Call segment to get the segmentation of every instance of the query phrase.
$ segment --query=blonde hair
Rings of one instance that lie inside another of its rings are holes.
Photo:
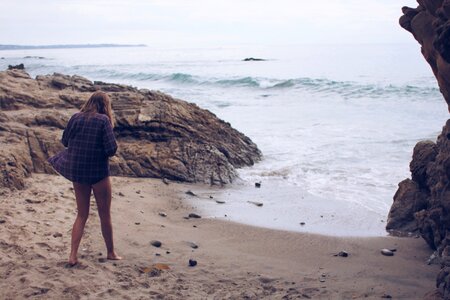
[[[114,120],[112,112],[111,101],[108,95],[105,93],[101,91],[95,91],[91,96],[87,102],[82,106],[81,111],[81,112],[88,113],[95,113],[104,114],[108,117],[110,121],[112,126],[114,127]]]

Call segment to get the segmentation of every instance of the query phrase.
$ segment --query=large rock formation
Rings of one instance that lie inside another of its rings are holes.
[[[450,120],[448,120],[436,142],[421,142],[416,145],[410,167],[412,179],[406,179],[400,183],[388,218],[387,229],[394,231],[419,231],[431,248],[436,249],[442,260],[442,269],[438,275],[436,284],[439,294],[445,299],[450,299]],[[413,34],[414,38],[420,43],[423,56],[430,65],[450,110],[450,0],[418,0],[419,6],[415,8],[403,7],[403,15],[400,19],[400,25]]]
[[[230,183],[236,176],[235,168],[252,165],[261,158],[261,154],[256,145],[248,138],[208,111],[200,108],[194,104],[175,99],[160,92],[134,88],[129,86],[99,82],[92,82],[79,76],[70,76],[59,74],[40,76],[33,79],[23,70],[12,69],[0,73],[0,187],[24,188],[24,179],[33,172],[46,173],[55,173],[47,161],[48,157],[63,149],[60,139],[64,128],[70,116],[78,110],[94,91],[103,90],[111,96],[116,119],[115,133],[118,139],[119,151],[111,161],[112,175],[165,178],[181,181],[220,184]]]

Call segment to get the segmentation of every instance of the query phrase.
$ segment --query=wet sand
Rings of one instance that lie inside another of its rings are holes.
[[[434,287],[438,265],[427,265],[426,261],[432,252],[422,239],[389,237],[334,237],[253,227],[225,220],[202,218],[186,218],[191,213],[201,214],[185,192],[201,190],[202,194],[211,194],[215,200],[220,200],[217,191],[203,186],[172,183],[166,184],[159,180],[147,179],[113,178],[113,196],[112,213],[117,253],[125,258],[121,261],[109,261],[105,259],[105,251],[94,200],[92,198],[91,213],[80,248],[79,265],[73,268],[65,268],[70,246],[70,231],[76,213],[74,197],[70,182],[59,176],[34,174],[27,182],[27,189],[22,191],[0,190],[0,299],[38,298],[43,299],[290,299],[379,299],[390,295],[395,299],[419,299]],[[389,257],[380,254],[381,248],[396,248],[395,256]],[[150,244],[154,239],[163,243],[159,248]],[[349,257],[334,256],[341,251],[349,252]],[[198,261],[195,267],[188,266],[189,258]]]

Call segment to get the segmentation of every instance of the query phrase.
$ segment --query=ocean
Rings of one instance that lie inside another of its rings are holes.
[[[263,152],[263,160],[256,165],[238,170],[240,179],[227,188],[218,190],[214,197],[226,200],[225,206],[205,199],[192,202],[204,215],[272,228],[324,234],[352,236],[375,236],[386,235],[384,227],[393,196],[400,181],[410,176],[409,165],[414,145],[421,140],[435,140],[448,117],[447,107],[430,68],[420,54],[420,47],[412,42],[407,44],[347,45],[236,46],[212,48],[167,48],[155,47],[23,50],[0,51],[0,69],[6,69],[9,64],[24,63],[27,71],[33,76],[55,72],[81,75],[93,80],[121,83],[162,91],[180,99],[195,103],[211,111],[251,138]],[[242,61],[247,57],[262,58],[266,61]],[[263,207],[256,207],[247,201],[263,202]],[[261,189],[254,188],[255,182],[261,182]]]

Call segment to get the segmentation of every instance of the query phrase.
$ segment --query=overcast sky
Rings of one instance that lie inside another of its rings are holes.
[[[399,27],[398,22],[402,6],[417,6],[416,1],[410,0],[126,0],[1,0],[2,13],[0,15],[0,44],[64,44],[87,43],[136,43],[172,45],[209,45],[213,46],[239,44],[300,44],[323,43],[407,43],[413,41],[408,33]]]

